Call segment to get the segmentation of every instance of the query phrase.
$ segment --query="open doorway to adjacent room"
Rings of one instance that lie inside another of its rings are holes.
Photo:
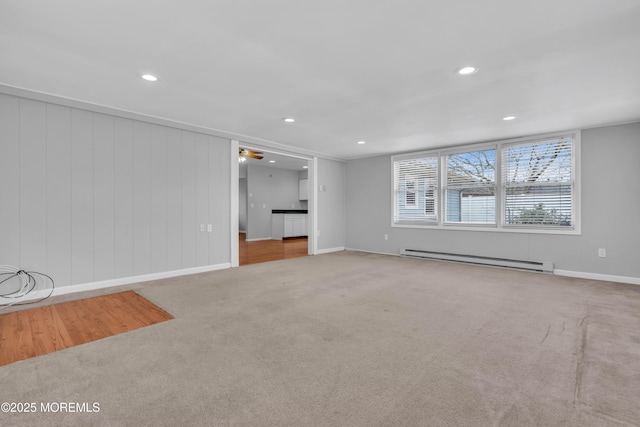
[[[239,169],[238,202],[239,246],[238,250],[240,266],[257,263],[304,256],[311,254],[309,236],[310,225],[309,198],[309,163],[308,159],[247,147],[240,145],[238,161]]]

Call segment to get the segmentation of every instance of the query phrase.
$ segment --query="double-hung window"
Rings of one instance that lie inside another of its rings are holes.
[[[496,214],[495,148],[481,150],[465,151],[448,154],[444,156],[446,164],[445,206],[446,218],[445,223],[452,224],[496,224]]]
[[[539,137],[523,138],[506,141],[441,150],[392,156],[393,174],[393,226],[408,227],[430,226],[444,229],[467,228],[502,231],[565,233],[579,234],[579,161],[580,132],[576,131],[562,134]]]
[[[574,223],[574,192],[573,137],[562,137],[545,140],[503,145],[502,154],[504,222],[505,226],[558,228],[571,227]]]
[[[421,155],[412,155],[407,158],[399,158],[394,163],[394,223],[403,224],[429,224],[437,223],[437,194],[436,189],[438,185],[438,155]]]

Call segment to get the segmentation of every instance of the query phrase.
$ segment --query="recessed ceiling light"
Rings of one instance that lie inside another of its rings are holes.
[[[479,70],[475,67],[471,66],[466,66],[456,70],[456,74],[463,76],[470,75],[475,73]]]
[[[362,141],[357,141],[357,144],[362,145],[366,143],[367,142],[360,140]]]
[[[143,74],[141,77],[145,80],[147,81],[154,82],[158,80],[159,79],[155,76],[150,74]]]
[[[507,117],[503,117],[503,121],[510,121],[516,119],[516,116],[505,116]]]
[[[277,161],[273,160],[269,160],[269,163],[274,163]]]
[[[306,165],[303,166],[304,169],[308,169],[308,166]]]
[[[290,117],[289,117],[281,119],[285,122],[290,123],[296,122],[295,121],[295,119]]]

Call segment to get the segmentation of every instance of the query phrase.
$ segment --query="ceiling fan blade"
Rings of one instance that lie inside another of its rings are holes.
[[[263,159],[262,152],[249,150],[247,149],[241,148],[239,151],[239,156],[241,157],[245,157],[252,158],[260,160]]]

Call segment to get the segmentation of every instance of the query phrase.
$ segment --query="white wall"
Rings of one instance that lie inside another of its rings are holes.
[[[320,233],[318,237],[318,250],[320,253],[328,251],[344,249],[345,245],[345,223],[346,219],[345,204],[345,192],[346,180],[345,163],[324,159],[318,159],[318,217],[317,222]]]
[[[403,248],[416,248],[439,251],[554,262],[556,269],[566,272],[587,273],[590,277],[603,278],[597,275],[640,279],[640,169],[637,164],[640,157],[640,123],[622,125],[582,130],[582,235],[561,235],[391,228],[391,156],[384,156],[348,161],[346,175],[347,216],[346,223],[346,244],[348,248],[377,252],[396,254]],[[597,248],[607,248],[607,258],[597,258]],[[389,241],[384,241],[384,233],[389,235]]]
[[[0,190],[4,200],[0,215],[0,264],[10,264],[51,275],[58,287],[226,263],[230,262],[229,202],[230,198],[230,145],[228,140],[212,136],[131,119],[7,95],[0,94]],[[213,233],[200,232],[199,224],[213,224]]]

